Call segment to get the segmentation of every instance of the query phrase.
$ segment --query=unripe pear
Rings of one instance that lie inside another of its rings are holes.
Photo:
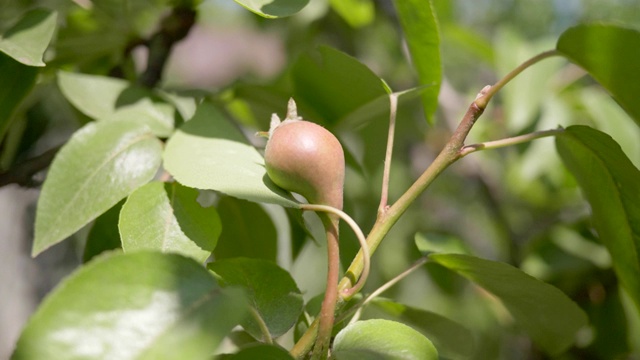
[[[345,169],[344,153],[341,144],[333,134],[323,127],[317,124],[303,120],[297,114],[295,102],[291,99],[289,103],[287,118],[281,122],[277,115],[273,115],[269,132],[269,138],[265,151],[265,162],[267,174],[274,183],[286,190],[297,193],[305,197],[310,203],[326,205],[341,209],[343,205],[343,192]]]

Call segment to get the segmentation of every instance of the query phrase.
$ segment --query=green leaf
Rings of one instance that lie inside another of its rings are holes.
[[[235,0],[236,2],[250,11],[265,18],[276,18],[290,16],[300,11],[308,4],[309,0]]]
[[[440,57],[440,39],[438,26],[431,1],[419,0],[395,0],[394,3],[407,41],[413,64],[418,74],[421,85],[434,85],[423,92],[422,99],[426,120],[433,123],[433,115],[437,107],[437,101],[442,74],[442,67]]]
[[[551,354],[556,354],[564,350],[571,345],[578,330],[587,324],[587,318],[585,314],[576,304],[557,288],[536,279],[516,268],[507,264],[483,259],[467,255],[457,254],[431,254],[430,259],[435,262],[466,277],[497,297],[509,311],[518,325],[526,331],[537,344]]]
[[[120,359],[207,359],[226,335],[246,315],[246,300],[238,289],[221,289],[209,272],[193,260],[178,255],[149,252],[126,254],[116,252],[96,259],[74,273],[52,292],[48,296],[29,321],[22,333],[12,358],[16,360],[29,359]]]
[[[263,344],[255,344],[255,343],[243,348],[237,353],[233,354],[224,354],[215,358],[218,360],[254,360],[258,359],[263,360],[294,360],[294,358],[284,349],[275,345]]]
[[[12,122],[12,116],[17,108],[33,87],[35,85],[38,69],[21,64],[3,53],[0,53],[0,77],[2,80],[2,86],[0,86],[0,143],[3,140]]]
[[[336,335],[332,353],[335,360],[434,360],[438,359],[438,352],[431,342],[419,332],[404,324],[388,320],[376,319],[356,322],[346,327]]]
[[[83,257],[83,262],[85,263],[89,261],[94,257],[106,251],[121,248],[121,244],[120,235],[118,229],[118,221],[124,201],[124,199],[97,218],[87,236]]]
[[[249,296],[249,302],[266,325],[272,337],[277,337],[283,335],[294,325],[304,306],[302,295],[295,282],[289,273],[272,262],[264,260],[244,258],[234,258],[215,261],[207,265],[208,269],[214,272],[220,279],[219,283],[223,286],[241,286],[246,289]],[[254,317],[248,317],[242,324],[246,331],[257,339],[264,340],[261,330]]]
[[[229,197],[223,197],[218,203],[217,208],[223,225],[223,229],[214,254],[216,259],[220,259],[236,257],[246,257],[263,259],[275,261],[277,254],[277,234],[276,229],[271,219],[262,207],[257,204]]]
[[[605,87],[627,113],[640,125],[640,104],[637,100],[640,95],[640,72],[638,72],[638,60],[640,56],[640,31],[629,29],[613,25],[597,24],[585,24],[568,29],[560,37],[557,44],[557,50],[571,61],[581,66],[603,86]]]
[[[372,23],[375,17],[375,8],[374,3],[370,0],[330,0],[331,7],[338,14],[353,28],[358,28],[366,26]]]
[[[55,30],[56,25],[57,13],[54,11],[42,9],[35,9],[27,13],[12,27],[5,32],[0,37],[0,51],[8,55],[19,62],[26,65],[42,67],[46,64],[42,61],[44,52],[47,48]]]
[[[291,75],[294,86],[294,98],[298,105],[298,113],[306,119],[327,124],[334,124],[344,117],[366,104],[389,93],[384,82],[367,67],[354,58],[330,47],[322,46],[316,51],[302,55],[293,66]]]
[[[425,336],[431,340],[441,356],[445,358],[456,359],[461,359],[470,358],[474,354],[475,346],[475,338],[472,332],[462,325],[441,315],[431,312],[397,303],[389,300],[377,298],[371,304],[375,307],[380,309],[390,316],[389,320],[395,320],[408,325],[419,331]]]
[[[118,100],[122,92],[129,87],[129,83],[125,80],[108,77],[68,72],[63,71],[59,71],[57,75],[58,83],[59,88],[70,103],[80,111],[86,115],[94,119],[98,119],[113,114],[117,108]]]
[[[255,201],[273,203],[293,207],[298,207],[297,203],[285,192],[272,183],[266,174],[263,158],[257,150],[249,144],[240,131],[210,104],[202,103],[193,118],[185,123],[167,142],[164,154],[164,167],[176,180],[189,187],[219,191],[235,197]]]
[[[564,164],[575,177],[591,207],[593,225],[601,242],[605,245],[612,257],[614,269],[621,283],[640,310],[640,184],[640,172],[625,155],[618,144],[606,134],[586,126],[572,126],[556,137],[556,147]]]
[[[124,121],[90,123],[75,133],[56,155],[43,186],[36,210],[35,237],[31,255],[35,256],[49,247],[65,239],[106,211],[137,188],[151,180],[160,166],[161,156],[161,143],[154,137],[146,126]]]
[[[134,122],[148,125],[154,134],[160,137],[168,137],[173,131],[175,106],[160,101],[148,90],[132,86],[129,82],[119,79],[108,77],[59,71],[58,76],[58,84],[62,92],[70,103],[84,114],[94,119],[104,121],[112,121],[124,119]]]
[[[192,258],[202,263],[210,256],[217,243],[222,227],[217,211],[214,207],[203,208],[196,200],[199,194],[197,190],[185,187],[177,183],[152,182],[139,188],[129,196],[120,214],[119,227],[123,248],[125,252],[135,251],[144,249],[165,252],[175,252]]]

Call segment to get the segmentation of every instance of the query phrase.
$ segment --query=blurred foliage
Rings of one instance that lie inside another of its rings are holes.
[[[302,99],[299,113],[330,128],[345,145],[349,165],[345,187],[345,209],[367,233],[376,218],[387,134],[388,109],[354,126],[340,126],[346,112],[330,100],[337,94],[302,93],[297,72],[313,71],[315,56],[339,50],[362,62],[396,92],[421,85],[408,58],[399,23],[391,0],[348,1],[311,0],[303,10],[292,16],[267,21],[230,0],[203,0],[195,5],[198,17],[189,37],[177,44],[153,96],[158,103],[171,105],[178,126],[189,105],[179,99],[189,97],[210,102],[241,126],[253,143],[264,146],[250,134],[267,130],[270,113],[285,114],[286,101],[292,94]],[[507,263],[559,288],[589,314],[590,325],[579,332],[575,345],[557,359],[598,359],[631,358],[640,354],[640,316],[619,286],[610,261],[592,228],[588,208],[574,180],[561,164],[550,138],[470,155],[447,170],[398,222],[373,257],[372,274],[364,290],[368,293],[406,269],[421,255],[412,241],[417,233],[460,240],[466,249],[477,256]],[[558,36],[569,27],[582,22],[605,21],[640,29],[640,2],[627,0],[544,0],[490,0],[466,1],[434,0],[434,7],[441,31],[442,86],[433,123],[428,124],[418,97],[403,102],[399,110],[390,186],[390,201],[397,199],[437,155],[477,92],[538,52],[553,48]],[[58,29],[44,59],[48,66],[39,71],[37,85],[15,110],[0,147],[1,169],[8,169],[66,142],[72,133],[92,119],[63,99],[58,70],[118,78],[136,84],[145,68],[145,44],[173,7],[191,4],[175,0],[94,0],[60,1],[0,0],[0,33],[11,27],[24,12],[41,6],[58,12]],[[530,69],[502,90],[469,135],[468,143],[493,140],[539,130],[583,124],[605,131],[617,141],[635,166],[640,166],[640,130],[607,93],[580,69],[560,59],[552,59]],[[291,273],[306,302],[323,291],[325,252],[319,239],[323,239],[320,223],[313,214],[280,214],[243,200],[215,195],[209,201],[218,207],[224,228],[214,255],[221,258],[241,256],[274,260]],[[496,299],[437,264],[430,264],[386,292],[384,296],[418,311],[429,311],[462,323],[480,337],[473,359],[548,359],[523,333]],[[358,84],[332,83],[341,97],[363,97],[362,104],[384,94],[384,87]],[[347,267],[359,247],[347,226],[341,228],[342,264]],[[113,213],[109,219],[97,218],[96,226],[114,225]],[[259,248],[248,245],[253,236],[266,239]],[[252,228],[251,220],[265,225],[259,230]],[[359,11],[348,12],[349,3]],[[235,240],[248,248],[233,246]]]

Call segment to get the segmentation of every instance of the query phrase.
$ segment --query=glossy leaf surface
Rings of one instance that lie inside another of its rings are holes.
[[[161,144],[151,133],[147,127],[126,121],[91,123],[76,132],[58,153],[51,165],[38,202],[36,214],[34,243],[32,251],[33,256],[68,237],[106,211],[137,188],[151,180],[160,166]]]
[[[586,126],[571,126],[556,138],[556,146],[563,162],[576,179],[591,207],[593,225],[597,231],[599,239],[607,248],[612,258],[613,266],[621,282],[640,310],[640,180],[640,172],[625,155],[618,144],[606,134]]]
[[[199,189],[216,190],[232,196],[253,201],[276,203],[284,206],[297,207],[297,203],[289,197],[289,195],[272,183],[266,174],[263,158],[255,148],[247,143],[246,139],[242,133],[210,104],[202,103],[193,118],[185,123],[168,141],[164,155],[164,165],[167,171],[181,183],[187,186]]]
[[[581,66],[603,86],[607,89],[616,100],[640,126],[640,103],[637,99],[640,95],[640,73],[638,69],[638,60],[640,56],[640,31],[633,29],[620,27],[615,25],[597,24],[583,24],[566,30],[559,39],[557,45],[557,50],[571,61]]]
[[[557,288],[536,279],[516,268],[505,263],[497,262],[461,254],[432,254],[429,259],[467,278],[491,293],[499,299],[509,311],[518,325],[526,331],[536,343],[548,352],[553,354],[561,352],[571,345],[578,330],[587,324],[587,318],[584,312],[569,298]]]
[[[294,324],[303,309],[303,299],[299,289],[289,273],[272,262],[264,260],[244,258],[234,258],[215,261],[206,266],[220,278],[219,283],[223,286],[240,286],[246,289],[250,303],[267,327],[272,337],[278,337],[287,332]],[[242,324],[246,331],[256,338],[264,340],[260,329],[254,317],[248,316]]]
[[[290,16],[301,10],[308,4],[309,0],[234,0],[239,4],[256,14],[266,18],[274,18]]]
[[[422,85],[432,85],[421,95],[426,118],[431,124],[433,121],[433,115],[436,109],[438,96],[442,74],[442,68],[440,58],[440,35],[431,0],[396,0],[394,2],[411,55],[412,61]]]
[[[277,256],[277,234],[275,226],[266,211],[258,204],[225,196],[219,202],[217,207],[223,226],[219,241],[214,253],[216,259],[223,259],[237,257],[248,257],[275,261]]]
[[[338,360],[390,360],[394,359],[411,360],[438,360],[438,352],[431,342],[419,332],[404,324],[388,320],[375,319],[356,322],[346,327],[336,335],[333,345],[333,357]]]
[[[119,227],[124,251],[128,252],[146,249],[164,252],[175,252],[192,258],[201,263],[208,258],[215,247],[222,227],[217,211],[214,207],[203,208],[196,200],[199,194],[197,190],[185,187],[177,183],[152,182],[139,188],[129,196],[120,214]]]
[[[14,26],[3,33],[0,37],[0,50],[22,64],[30,66],[45,66],[43,59],[43,55],[49,44],[55,30],[56,25],[57,13],[53,11],[42,9],[35,9],[25,14]]]
[[[49,295],[30,320],[20,338],[12,359],[121,359],[208,359],[224,337],[246,315],[246,302],[243,294],[237,289],[223,289],[218,286],[210,273],[193,260],[177,255],[152,252],[139,252],[131,255],[116,252],[98,258],[74,273]]]

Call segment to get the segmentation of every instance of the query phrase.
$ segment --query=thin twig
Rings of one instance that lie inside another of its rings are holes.
[[[460,156],[465,156],[469,154],[480,150],[501,148],[531,141],[540,138],[554,136],[564,131],[564,128],[553,129],[538,131],[522,135],[498,140],[468,145],[464,146],[460,151]]]
[[[354,310],[355,312],[354,317],[350,320],[349,324],[353,323],[359,319],[362,311],[366,305],[381,294],[418,269],[428,261],[428,257],[424,256],[413,263],[410,267],[381,286],[365,298],[356,306],[348,313],[345,314],[342,318],[335,321],[338,322],[348,317]]]
[[[483,109],[487,106],[492,97],[508,83],[512,80],[523,71],[538,62],[544,59],[554,56],[559,55],[559,52],[557,50],[553,49],[541,53],[529,59],[521,64],[506,75],[492,86],[490,90],[486,92],[483,96],[475,100],[475,104],[479,107]]]
[[[384,165],[384,170],[383,174],[381,195],[380,204],[378,210],[378,217],[382,216],[387,209],[388,205],[388,198],[390,175],[390,170],[392,158],[395,129],[396,117],[397,112],[398,94],[393,93],[389,94],[390,106],[389,126],[387,144]]]

